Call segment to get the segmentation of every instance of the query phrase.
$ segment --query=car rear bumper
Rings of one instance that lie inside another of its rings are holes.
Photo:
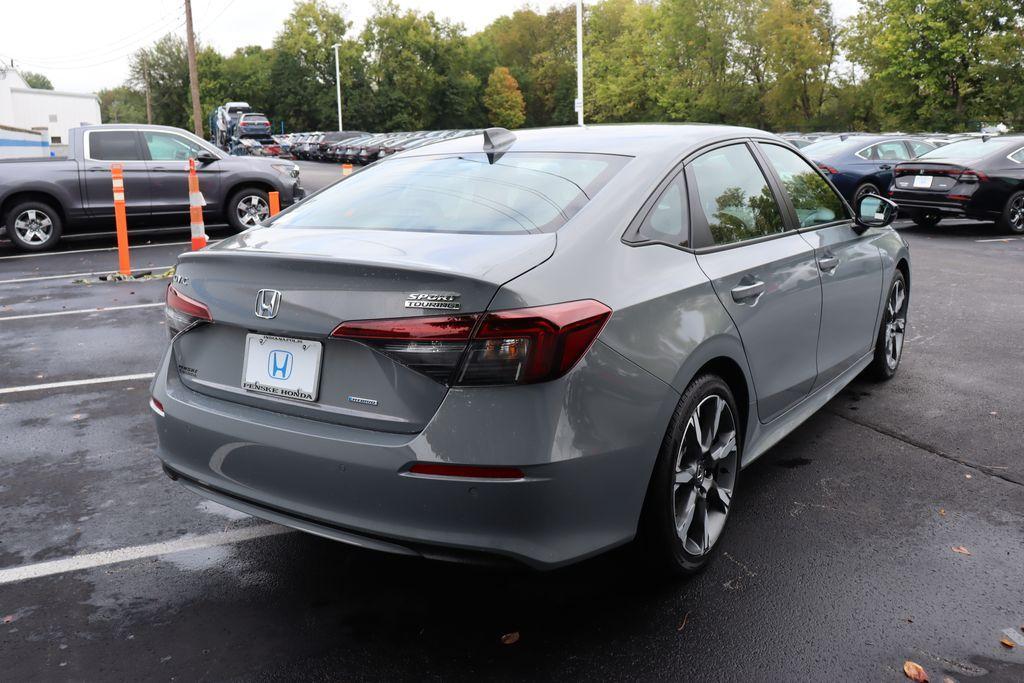
[[[672,389],[599,342],[569,375],[553,382],[523,387],[452,389],[425,430],[413,435],[371,431],[295,417],[225,401],[194,392],[181,383],[167,353],[153,385],[153,395],[163,406],[163,415],[156,416],[159,456],[168,472],[193,491],[253,515],[349,543],[386,551],[448,559],[468,559],[492,556],[507,558],[538,568],[551,568],[587,557],[634,538],[650,474],[676,397]],[[507,480],[411,475],[408,467],[417,462],[519,467],[526,476]]]
[[[902,214],[925,212],[937,213],[947,217],[971,218],[991,220],[993,216],[988,212],[978,207],[972,198],[962,199],[955,199],[943,194],[927,195],[920,193],[897,192],[890,193],[890,198],[896,202]]]

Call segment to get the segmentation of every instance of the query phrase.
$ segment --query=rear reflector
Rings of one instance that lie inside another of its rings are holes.
[[[494,385],[535,383],[554,379],[568,373],[589,349],[611,314],[611,309],[592,299],[551,305],[478,314],[343,322],[332,333],[332,337],[358,340],[400,362],[441,382],[453,385]]]
[[[409,472],[418,475],[453,477],[493,479],[520,479],[525,477],[524,473],[519,468],[497,467],[490,467],[429,463],[417,463],[410,468]]]
[[[163,417],[165,416],[164,410],[161,402],[156,399],[155,397],[151,397],[150,402],[150,406],[153,411],[160,416]]]
[[[169,332],[172,337],[198,320],[213,321],[208,308],[202,303],[178,292],[173,284],[168,286],[166,297],[165,315]]]

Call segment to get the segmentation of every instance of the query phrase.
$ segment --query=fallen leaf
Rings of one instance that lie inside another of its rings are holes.
[[[15,615],[11,614],[13,615],[7,615],[3,617],[2,622],[4,624],[8,624],[12,623],[16,619]]]
[[[999,415],[998,414],[998,412],[996,411],[990,411],[990,415],[995,416]]]
[[[519,641],[520,637],[520,633],[517,631],[502,635],[501,640],[502,644],[507,645],[512,645]]]
[[[678,632],[681,632],[686,626],[688,621],[689,613],[688,611],[684,616],[684,617],[681,623],[677,629]]]
[[[945,516],[946,515],[946,511],[943,509],[939,509],[939,513],[941,516]]]
[[[967,479],[971,479],[973,478],[971,474],[966,474],[965,477]]]
[[[929,679],[924,669],[918,664],[909,660],[906,660],[903,666],[903,671],[908,678],[918,683],[927,683]]]
[[[1009,649],[1015,648],[1015,643],[1007,637],[1003,637],[1000,641],[1000,644]]]
[[[954,552],[969,556],[973,554],[967,549],[963,546],[955,546],[951,548]]]

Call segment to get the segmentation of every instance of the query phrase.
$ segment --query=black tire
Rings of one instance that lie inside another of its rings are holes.
[[[932,228],[938,225],[942,219],[942,215],[935,212],[917,212],[910,215],[910,218],[915,225],[922,228]]]
[[[38,201],[25,201],[14,205],[5,217],[5,225],[8,237],[16,248],[23,251],[43,251],[53,248],[60,241],[62,234],[62,220],[59,212],[50,204]]]
[[[897,372],[902,356],[909,300],[909,291],[904,274],[897,268],[887,293],[880,328],[877,336],[873,360],[868,368],[869,374],[877,380],[884,381],[891,379]],[[897,290],[902,292],[898,307],[894,307]]]
[[[997,221],[997,225],[1000,229],[1013,234],[1024,234],[1024,191],[1013,193],[1008,200],[1000,217]]]
[[[639,533],[640,547],[655,568],[674,576],[686,576],[700,572],[717,552],[734,498],[738,476],[743,429],[739,412],[729,386],[718,375],[704,374],[695,379],[682,395],[663,441],[647,492]],[[694,415],[705,428],[701,431],[710,448],[706,449],[696,441],[697,433],[690,422]],[[711,402],[716,398],[724,404],[716,430],[711,429],[713,414],[718,404]],[[716,452],[723,456],[715,461]]]
[[[269,199],[267,191],[254,187],[244,187],[234,192],[229,198],[225,206],[224,215],[226,221],[236,233],[256,226],[264,219],[269,217]],[[243,217],[240,206],[243,201],[249,206],[254,198],[259,208],[257,214],[247,214]],[[245,221],[256,220],[250,223]]]
[[[863,195],[870,194],[875,194],[881,196],[881,193],[879,189],[875,184],[868,182],[858,185],[854,193],[853,200],[853,206],[855,210],[858,201]]]

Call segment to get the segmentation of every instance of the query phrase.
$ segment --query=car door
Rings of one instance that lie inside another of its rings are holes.
[[[150,181],[138,131],[129,129],[85,130],[83,145],[83,170],[85,209],[91,218],[112,219],[114,215],[113,192],[111,173],[112,164],[120,164],[123,170],[126,215],[129,220],[129,227],[135,227],[130,219],[148,218],[150,214]]]
[[[879,233],[879,229],[856,230],[849,207],[815,167],[787,147],[769,142],[758,142],[757,146],[782,187],[790,214],[804,238],[813,246],[821,279],[822,307],[817,357],[818,376],[814,388],[824,385],[852,366],[873,348],[882,285],[883,272],[881,255],[874,242]]]
[[[780,207],[778,189],[771,186],[748,140],[728,143],[703,152],[685,165],[691,212],[691,238],[698,264],[713,284],[716,294],[738,328],[754,383],[759,419],[766,423],[808,395],[817,377],[817,351],[822,295],[814,249],[796,230],[787,227]]]
[[[910,159],[911,155],[909,150],[902,140],[890,140],[874,144],[872,157],[874,161],[875,175],[878,180],[877,185],[880,191],[886,191],[892,182],[894,165]]]
[[[201,153],[216,154],[212,150],[185,136],[171,131],[144,128],[141,132],[144,145],[152,190],[151,211],[154,217],[169,218],[187,215],[189,211],[189,192],[188,188],[189,158],[194,158]],[[203,164],[197,161],[196,166],[200,189],[207,203],[204,211],[210,213],[219,210],[215,204],[220,188],[221,165],[216,161]]]

